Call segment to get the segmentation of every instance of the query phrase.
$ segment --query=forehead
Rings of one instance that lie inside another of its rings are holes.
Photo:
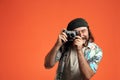
[[[73,29],[79,31],[83,30],[87,30],[89,28],[85,27],[80,27]]]

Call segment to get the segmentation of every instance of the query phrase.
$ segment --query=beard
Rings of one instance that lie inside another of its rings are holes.
[[[88,41],[89,41],[87,37],[85,36],[83,37],[82,38],[82,39],[84,42],[83,46],[86,47],[88,45]]]

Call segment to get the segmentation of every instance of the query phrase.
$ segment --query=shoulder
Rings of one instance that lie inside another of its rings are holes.
[[[88,48],[92,51],[90,52],[94,52],[95,55],[101,55],[102,57],[103,52],[102,54],[102,50],[96,43],[92,42],[89,42],[88,44]]]
[[[93,50],[100,49],[101,49],[97,44],[93,42],[89,42],[88,45],[89,48]]]

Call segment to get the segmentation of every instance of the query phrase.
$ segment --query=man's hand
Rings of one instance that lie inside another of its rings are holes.
[[[76,35],[74,42],[73,42],[76,47],[77,50],[82,50],[83,46],[83,44],[86,42],[81,38],[83,37],[77,36]]]
[[[57,43],[60,47],[61,46],[68,41],[67,38],[67,36],[65,32],[62,31],[66,29],[63,29],[58,36]]]

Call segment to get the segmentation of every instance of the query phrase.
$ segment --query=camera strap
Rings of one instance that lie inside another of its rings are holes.
[[[59,62],[59,66],[58,71],[57,80],[62,80],[64,68],[65,66],[66,58],[68,53],[64,50],[61,57]]]

